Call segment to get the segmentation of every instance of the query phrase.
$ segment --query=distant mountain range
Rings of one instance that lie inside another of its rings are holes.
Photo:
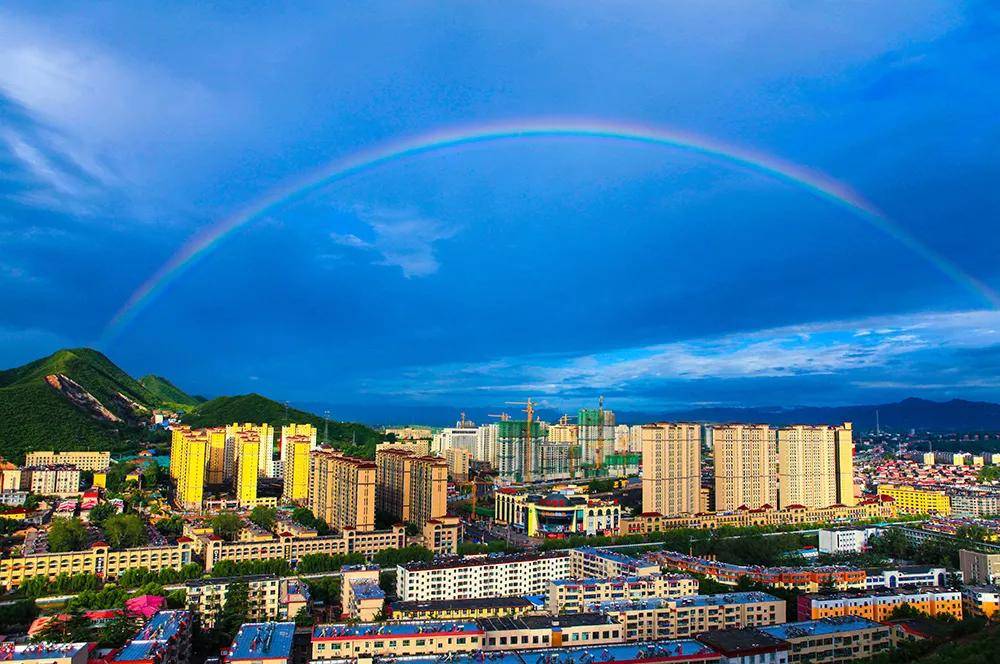
[[[617,422],[631,424],[657,421],[750,422],[780,425],[800,423],[806,424],[838,423],[851,420],[857,430],[875,429],[877,412],[880,426],[884,431],[906,431],[913,429],[938,432],[957,431],[1000,431],[1000,404],[956,399],[944,402],[939,402],[916,398],[908,398],[896,403],[818,407],[717,407],[677,410],[641,411],[615,410]],[[468,419],[480,424],[497,420],[489,415],[505,410],[515,419],[524,419],[517,407],[475,408],[462,409],[445,406],[396,406],[384,404],[362,405],[335,405],[316,403],[301,404],[309,410],[320,411],[327,409],[342,416],[375,425],[389,424],[420,423],[430,426],[453,426],[463,409]],[[565,412],[552,409],[540,409],[537,416],[544,420],[555,421]]]
[[[295,409],[286,409],[285,405],[257,394],[220,397],[211,400],[189,395],[165,378],[149,375],[136,381],[100,352],[87,348],[64,349],[19,367],[0,371],[0,456],[19,464],[28,450],[100,449],[115,452],[134,452],[155,439],[146,426],[154,408],[184,412],[184,422],[197,426],[217,426],[235,422],[267,422],[278,427],[287,421],[315,424],[321,436],[328,431],[328,440],[354,454],[373,457],[375,444],[382,437],[369,426],[335,421],[325,422],[321,416]]]

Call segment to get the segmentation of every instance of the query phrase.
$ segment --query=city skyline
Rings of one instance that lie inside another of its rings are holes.
[[[485,408],[530,395],[553,408],[590,405],[602,393],[617,411],[669,411],[700,405],[748,406],[874,404],[912,397],[1000,401],[997,289],[996,166],[991,150],[998,83],[990,76],[998,18],[985,4],[846,7],[636,6],[626,22],[604,8],[518,5],[458,11],[452,6],[388,6],[376,18],[343,6],[299,11],[189,8],[157,18],[143,7],[109,6],[99,10],[13,3],[0,11],[0,244],[0,366],[16,366],[63,347],[96,346],[132,373],[166,375],[191,394],[256,393],[302,405],[387,403],[423,408]]]

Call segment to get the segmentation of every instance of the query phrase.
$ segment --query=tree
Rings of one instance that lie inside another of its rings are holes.
[[[99,631],[99,645],[105,647],[118,648],[134,637],[142,625],[141,617],[128,611],[124,611],[119,615],[109,620]]]
[[[138,516],[131,514],[114,515],[106,520],[103,527],[104,534],[112,548],[117,549],[131,548],[141,546],[148,542],[148,536],[144,522]]]
[[[179,515],[173,515],[166,519],[162,519],[156,523],[157,530],[166,537],[179,537],[183,532],[184,521]]]
[[[48,533],[49,551],[54,552],[62,552],[82,550],[87,545],[87,531],[85,525],[77,518],[66,519],[61,518],[53,520]]]
[[[296,615],[294,621],[297,627],[311,626],[315,623],[312,615],[307,606],[303,606]]]
[[[249,520],[260,527],[269,531],[273,530],[276,523],[276,509],[258,505],[254,507],[249,516]]]
[[[373,561],[377,564],[383,567],[392,566],[419,561],[430,561],[434,556],[434,552],[421,546],[415,545],[411,545],[400,549],[384,549],[373,556]]]
[[[32,639],[35,642],[70,643],[90,641],[92,624],[80,609],[71,609],[66,619],[62,619],[59,615],[53,616],[49,621]]]
[[[115,506],[109,502],[105,502],[99,504],[90,510],[88,518],[90,523],[99,527],[108,519],[117,513]]]
[[[212,529],[215,535],[229,541],[233,541],[239,533],[242,528],[242,522],[237,514],[231,512],[221,512],[211,520]]]
[[[249,588],[246,582],[235,582],[230,584],[226,593],[226,599],[216,621],[216,631],[222,642],[230,642],[242,624],[247,621],[250,608],[249,603]]]

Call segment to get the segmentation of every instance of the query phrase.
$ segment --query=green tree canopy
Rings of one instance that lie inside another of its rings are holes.
[[[60,552],[75,551],[84,549],[88,543],[87,530],[82,521],[77,518],[63,519],[65,518],[54,519],[49,529],[48,534],[49,551],[54,552]]]
[[[259,505],[254,507],[249,516],[249,520],[253,523],[266,530],[270,531],[274,528],[276,521],[276,509]]]
[[[123,514],[110,517],[103,524],[104,535],[111,547],[117,549],[131,548],[141,546],[148,542],[148,536],[145,524],[141,518],[132,514]]]
[[[232,512],[224,511],[212,518],[211,522],[213,533],[227,541],[233,541],[237,536],[242,528],[242,522],[238,515]]]

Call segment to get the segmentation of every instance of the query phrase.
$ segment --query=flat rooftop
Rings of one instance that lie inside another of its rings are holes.
[[[262,623],[244,623],[235,636],[227,657],[227,661],[238,660],[288,659],[291,653],[293,638],[295,631],[295,624],[291,622],[266,622]]]
[[[864,618],[852,616],[829,618],[762,627],[757,628],[772,636],[785,640],[804,637],[830,635],[864,629],[886,627],[881,624]]]
[[[483,618],[478,621],[485,631],[519,630],[526,629],[544,629],[603,625],[616,623],[611,617],[597,613],[580,613],[576,614],[564,614],[557,616],[534,616]]]
[[[611,584],[616,585],[637,584],[645,584],[659,578],[676,579],[680,579],[691,578],[683,574],[669,574],[656,573],[646,576],[626,576],[602,578],[555,579],[550,582],[560,586],[595,586],[599,584]]]
[[[485,608],[509,608],[513,609],[520,608],[531,608],[536,605],[524,597],[488,597],[482,598],[423,601],[403,601],[394,603],[391,608],[395,611],[452,611],[473,610]]]
[[[78,643],[68,643],[64,644],[44,643],[26,644],[13,646],[13,650],[5,652],[0,651],[0,659],[20,661],[67,658],[71,658],[82,650],[88,650],[90,644],[83,642]]]
[[[421,571],[492,565],[507,564],[542,560],[568,558],[569,551],[550,551],[546,552],[510,554],[489,554],[485,556],[470,556],[450,558],[427,562],[413,562],[399,566],[408,571]]]
[[[144,661],[157,657],[166,647],[164,641],[142,640],[132,640],[126,644],[116,656],[114,661],[119,662]]]
[[[621,564],[630,565],[638,565],[640,564],[654,566],[657,564],[643,562],[631,556],[605,549],[603,549],[587,546],[579,547],[574,550],[587,555],[592,555]]]
[[[394,637],[436,634],[482,633],[480,626],[472,621],[411,621],[396,623],[378,623],[336,624],[320,625],[314,628],[312,638],[316,640],[331,640],[365,638]]]
[[[499,651],[486,653],[485,661],[489,664],[516,664],[535,663],[560,664],[585,661],[589,664],[603,664],[611,662],[633,662],[641,659],[644,663],[700,660],[713,663],[720,659],[719,654],[706,645],[692,639],[681,639],[654,642],[585,647],[571,647],[522,651]],[[478,654],[450,656],[447,664],[483,664],[483,660]],[[397,664],[440,664],[438,657],[401,657],[394,660]],[[350,659],[326,660],[332,664],[354,661]]]
[[[351,582],[351,590],[359,599],[385,599],[385,593],[378,583],[371,581],[359,581]]]
[[[587,606],[601,613],[609,611],[638,610],[649,610],[667,606],[687,607],[692,606],[720,606],[736,604],[745,604],[782,601],[778,597],[759,591],[739,592],[705,595],[694,595],[675,598],[651,598],[628,601],[613,600],[590,603]]]
[[[278,580],[277,576],[273,574],[257,574],[259,575],[236,576],[193,579],[185,582],[185,586],[192,587],[210,586],[238,582],[250,583],[270,580]]]
[[[728,656],[744,653],[766,652],[787,649],[788,645],[784,640],[754,628],[744,628],[742,629],[714,630],[698,635],[697,640]]]

